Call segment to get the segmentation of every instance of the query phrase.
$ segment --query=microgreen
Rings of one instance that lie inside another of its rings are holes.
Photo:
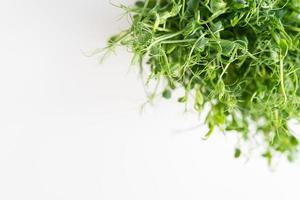
[[[254,137],[259,137],[264,142],[259,144],[263,149],[262,154],[270,163],[274,155],[279,154],[285,155],[290,161],[294,159],[300,142],[289,130],[288,121],[292,119],[300,121],[300,91],[299,87],[300,71],[300,0],[142,0],[136,2],[134,6],[130,7],[122,5],[131,18],[131,27],[110,38],[107,49],[112,49],[120,45],[125,46],[133,52],[133,60],[141,65],[141,69],[150,69],[149,80],[156,82],[160,80],[166,81],[167,85],[161,95],[168,99],[172,97],[171,92],[178,88],[182,88],[186,91],[184,96],[179,98],[178,102],[186,102],[192,98],[196,112],[201,112],[206,104],[210,105],[210,110],[205,121],[209,129],[205,136],[208,137],[218,129],[227,133],[234,132],[245,142],[249,141]],[[241,149],[237,147],[234,156],[239,157],[243,153]],[[250,134],[251,124],[255,125],[254,134]],[[143,64],[145,60],[148,64]]]

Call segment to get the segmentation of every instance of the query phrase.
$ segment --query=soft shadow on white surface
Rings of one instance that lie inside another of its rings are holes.
[[[270,199],[274,200],[287,199],[291,200],[300,198],[298,192],[298,182],[300,178],[299,163],[293,164],[281,163],[275,173],[270,171],[263,160],[255,158],[245,164],[244,160],[233,160],[233,142],[221,134],[213,135],[209,141],[202,141],[203,128],[182,132],[177,131],[200,125],[197,116],[191,113],[183,114],[184,108],[173,102],[162,100],[152,107],[148,107],[142,115],[138,112],[141,105],[146,100],[142,86],[135,69],[129,70],[130,55],[122,49],[117,56],[112,56],[99,66],[95,58],[85,58],[81,52],[104,46],[107,37],[127,26],[126,20],[117,20],[123,13],[104,0],[43,0],[11,1],[5,0],[0,3],[1,38],[0,86],[0,199],[7,200],[27,199],[32,200],[46,199],[77,200],[85,199],[118,200],[167,200],[200,199],[215,200],[224,199],[237,200]]]

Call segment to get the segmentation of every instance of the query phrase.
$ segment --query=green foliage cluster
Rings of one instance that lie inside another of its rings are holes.
[[[172,91],[178,88],[184,88],[186,95],[178,99],[179,102],[185,102],[192,98],[196,112],[202,112],[204,105],[210,104],[210,111],[206,118],[209,131],[206,136],[210,136],[216,129],[226,132],[235,132],[246,142],[257,135],[263,142],[263,156],[270,162],[275,154],[283,154],[290,160],[294,160],[298,147],[298,139],[289,131],[288,122],[292,119],[300,120],[300,90],[299,86],[300,70],[300,0],[145,0],[136,2],[134,6],[130,7],[122,5],[131,18],[131,26],[127,29],[109,39],[108,50],[118,46],[125,46],[133,52],[135,61],[141,64],[142,69],[150,69],[149,80],[155,81],[164,80],[168,83],[162,94],[165,98],[171,98]],[[255,123],[255,134],[250,134],[250,126]],[[238,148],[235,153],[235,157],[239,157],[242,152]],[[146,59],[147,65],[142,64]]]

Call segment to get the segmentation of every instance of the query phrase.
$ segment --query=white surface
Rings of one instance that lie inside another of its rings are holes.
[[[161,100],[153,107],[148,107],[143,115],[139,115],[139,107],[146,99],[135,69],[128,70],[130,55],[121,50],[117,56],[112,56],[101,65],[96,62],[96,58],[87,58],[82,55],[81,50],[88,50],[104,46],[106,38],[127,25],[123,21],[117,21],[122,12],[110,5],[107,0],[0,0],[0,7],[0,132],[0,200],[7,200],[121,200],[192,200],[196,199],[215,200],[223,199],[236,200],[270,199],[275,200],[299,200],[300,163],[293,164],[281,163],[275,173],[270,171],[262,159],[253,159],[246,164],[241,160],[232,159],[233,148],[232,143],[222,135],[215,135],[208,141],[202,141],[201,129],[180,133],[176,130],[187,129],[199,123],[196,114],[183,114],[184,109],[177,104]]]

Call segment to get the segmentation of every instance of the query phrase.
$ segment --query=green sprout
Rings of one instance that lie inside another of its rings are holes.
[[[172,92],[179,88],[183,88],[186,95],[178,99],[179,102],[192,102],[196,111],[201,113],[205,105],[209,105],[209,110],[205,122],[209,128],[206,138],[218,130],[228,133],[233,131],[245,143],[249,142],[255,138],[260,138],[259,148],[263,149],[261,153],[270,163],[274,155],[283,155],[291,161],[295,158],[298,148],[298,140],[289,129],[288,123],[291,119],[300,121],[300,91],[299,87],[300,67],[300,0],[144,0],[136,2],[134,6],[121,6],[130,17],[131,27],[110,38],[107,49],[112,50],[118,46],[126,46],[133,54],[133,60],[149,72],[147,80],[156,82],[163,81],[167,83],[161,95],[168,99],[172,97]],[[237,159],[244,152],[237,146],[234,155]],[[250,129],[254,125],[254,134]]]

